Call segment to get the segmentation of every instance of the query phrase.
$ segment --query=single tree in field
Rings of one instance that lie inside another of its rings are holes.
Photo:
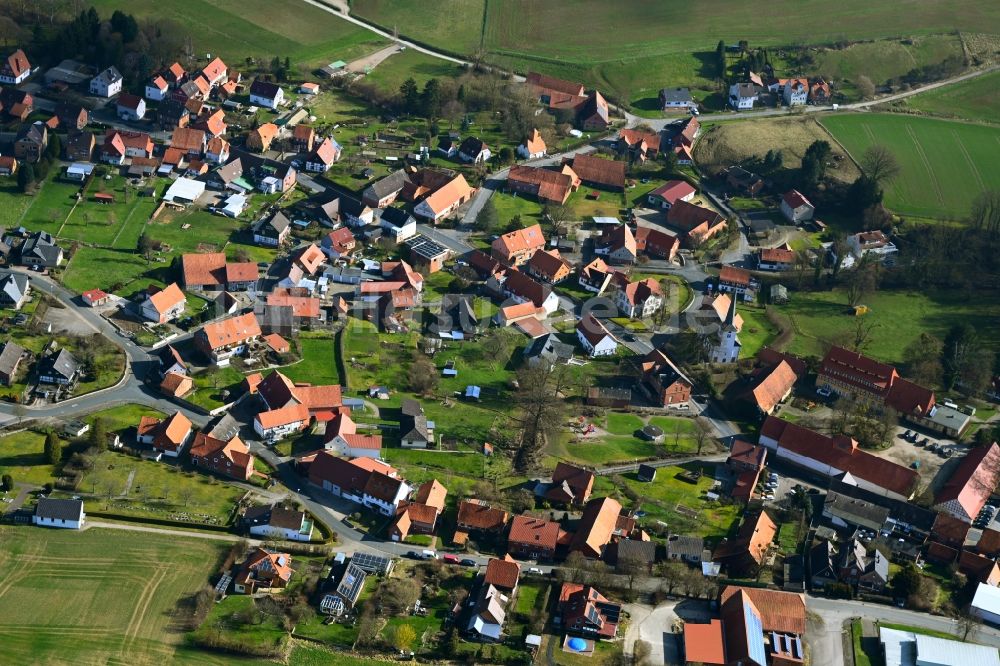
[[[103,451],[107,449],[107,428],[104,419],[98,418],[93,423],[90,431],[88,441],[89,445],[99,451]]]
[[[62,456],[62,448],[59,440],[55,433],[50,431],[46,436],[44,447],[44,455],[47,462],[52,465],[58,464]]]
[[[881,186],[893,180],[899,175],[901,167],[894,153],[887,146],[880,144],[875,144],[866,149],[859,160],[861,171],[873,182]]]

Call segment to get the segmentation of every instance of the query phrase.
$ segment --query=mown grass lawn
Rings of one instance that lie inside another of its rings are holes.
[[[743,319],[743,326],[738,338],[742,344],[741,357],[750,358],[756,355],[761,348],[765,346],[777,336],[779,332],[775,326],[767,319],[763,308],[748,305],[740,302],[737,306],[737,310]]]
[[[124,286],[133,282],[151,270],[158,268],[157,264],[148,262],[140,255],[132,250],[110,249],[81,246],[72,257],[63,274],[62,282],[68,289],[80,293],[97,287],[112,292],[121,290]]]
[[[327,332],[308,332],[304,331],[299,333],[298,342],[302,355],[302,360],[296,363],[280,369],[280,371],[294,381],[310,383],[316,385],[342,384],[342,380],[337,369],[336,360],[335,338]]]
[[[44,456],[45,435],[32,431],[23,431],[5,436],[0,440],[0,474],[10,474],[15,482],[22,482],[40,486],[55,480],[56,467],[47,463]]]
[[[644,521],[661,521],[667,524],[673,532],[697,534],[707,539],[717,540],[728,534],[735,522],[739,519],[740,511],[736,505],[728,505],[706,499],[704,494],[714,486],[714,464],[700,465],[703,474],[696,484],[681,479],[682,472],[699,468],[698,464],[658,468],[655,480],[649,483],[639,481],[634,472],[622,475],[625,484],[640,497],[641,510],[647,512]]]
[[[869,308],[868,314],[864,315],[866,322],[875,324],[865,354],[885,362],[898,364],[902,362],[903,351],[925,331],[943,340],[952,326],[968,323],[975,327],[983,344],[994,351],[1000,349],[1000,296],[988,291],[967,292],[956,290],[928,289],[922,292],[878,291],[865,297],[864,302]],[[788,305],[774,306],[791,319],[795,334],[788,348],[791,353],[821,357],[824,352],[824,343],[846,344],[853,336],[857,318],[847,314],[847,301],[843,291],[836,290],[827,292],[792,292]]]
[[[106,409],[91,413],[86,420],[92,424],[98,419],[102,419],[108,432],[116,432],[129,429],[137,426],[141,416],[153,416],[159,418],[163,418],[167,415],[158,410],[143,405],[129,404]]]
[[[254,597],[246,595],[231,595],[219,603],[214,605],[202,625],[192,635],[195,639],[221,634],[231,640],[247,646],[280,649],[288,643],[289,635],[281,625],[279,620],[272,616],[265,616],[261,624],[241,624],[237,618],[255,603]]]
[[[193,375],[192,376],[196,390],[184,399],[207,410],[213,410],[235,399],[240,383],[244,380],[244,375],[231,366],[222,366],[213,372],[206,370]],[[229,391],[228,395],[223,396],[223,391]]]

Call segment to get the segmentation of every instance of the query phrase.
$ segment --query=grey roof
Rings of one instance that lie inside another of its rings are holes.
[[[756,233],[769,232],[775,228],[775,224],[771,220],[764,218],[752,218],[749,224],[752,231]]]
[[[408,175],[404,170],[400,169],[377,181],[364,190],[363,196],[371,198],[381,199],[392,194],[400,191],[409,179]]]
[[[402,400],[401,409],[402,415],[411,416],[423,415],[424,413],[422,406],[418,401],[411,399]]]
[[[64,348],[57,352],[49,355],[41,360],[38,374],[46,376],[60,375],[68,379],[73,377],[79,371],[79,364],[69,351]]]
[[[81,500],[41,498],[38,502],[35,511],[35,516],[42,518],[68,520],[81,520],[84,510],[84,505]]]
[[[28,125],[22,125],[16,134],[15,141],[29,140],[33,143],[42,144],[46,133],[44,123],[39,121]]]
[[[368,574],[362,569],[352,562],[347,567],[341,580],[336,589],[337,594],[353,606],[358,599],[363,589]]]
[[[372,209],[363,202],[353,198],[344,196],[339,199],[339,211],[345,215],[358,218],[367,211]]]
[[[569,360],[573,355],[573,346],[562,342],[558,338],[555,334],[549,333],[533,340],[524,350],[524,356],[529,359],[543,360],[552,363]]]
[[[643,541],[632,539],[623,539],[618,541],[614,550],[613,548],[616,567],[626,561],[632,560],[647,564],[654,564],[657,560],[657,544],[652,541]]]
[[[746,98],[755,97],[757,93],[755,86],[750,83],[741,83],[735,85],[736,91],[736,96],[740,98]]]
[[[21,274],[11,273],[0,276],[0,292],[4,293],[12,301],[16,303],[21,301],[28,289],[29,283],[28,278]]]
[[[677,88],[663,88],[660,92],[660,100],[665,103],[673,103],[686,102],[690,103],[692,100],[690,92],[688,88],[679,87]]]
[[[837,574],[835,568],[835,556],[836,552],[832,543],[828,541],[822,541],[811,548],[809,553],[810,559],[810,570],[813,577],[823,577],[837,579]]]
[[[889,515],[889,509],[875,504],[850,497],[834,492],[828,492],[824,504],[824,514],[839,518],[848,524],[861,526],[872,529],[881,529]]]
[[[25,352],[24,348],[12,341],[7,341],[0,349],[0,372],[9,375],[13,373],[16,366],[21,357]]]
[[[120,80],[124,77],[114,65],[106,69],[96,76],[94,80],[108,85]]]
[[[672,556],[676,555],[690,557],[700,557],[704,549],[704,540],[700,537],[673,534],[669,536],[667,543],[667,553]]]
[[[291,221],[286,217],[282,211],[278,211],[267,220],[261,220],[256,231],[260,235],[277,237],[289,227]]]

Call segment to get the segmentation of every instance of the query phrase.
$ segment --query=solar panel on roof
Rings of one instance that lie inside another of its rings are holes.
[[[355,553],[351,559],[351,564],[367,572],[383,574],[388,572],[391,566],[391,558],[376,555],[368,553]]]

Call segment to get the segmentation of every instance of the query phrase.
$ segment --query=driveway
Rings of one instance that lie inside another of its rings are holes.
[[[666,664],[679,664],[678,638],[672,631],[673,626],[680,620],[675,611],[676,601],[672,601],[654,608],[647,605],[629,604],[624,607],[630,613],[631,619],[625,638],[625,655],[633,655],[636,641],[641,640],[650,645],[650,654],[647,662],[653,666],[662,666]]]
[[[394,44],[374,53],[348,63],[346,68],[349,72],[356,73],[366,74],[391,56],[401,51],[403,47],[397,44]]]

